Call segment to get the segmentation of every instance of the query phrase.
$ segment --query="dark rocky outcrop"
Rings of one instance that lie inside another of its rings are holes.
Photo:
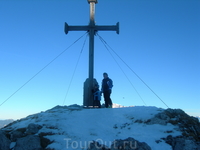
[[[25,133],[28,135],[29,134],[35,134],[43,127],[37,124],[32,123],[30,124],[29,124],[27,128]]]
[[[136,140],[133,138],[129,137],[129,138],[122,140],[120,139],[113,141],[111,147],[109,148],[104,145],[97,143],[99,142],[94,141],[89,145],[88,150],[151,150],[150,146],[148,145],[144,142],[140,142]]]
[[[10,145],[11,141],[7,138],[4,132],[0,130],[0,150],[9,150]]]
[[[89,144],[88,149],[89,150],[110,150],[110,148],[108,148],[108,147],[104,145],[99,143],[100,142],[93,141]]]
[[[20,138],[24,136],[24,133],[22,131],[18,130],[15,130],[10,133],[10,138],[12,142],[16,142],[18,138]]]
[[[198,119],[194,117],[190,116],[180,109],[166,109],[166,110],[162,112],[157,114],[151,119],[146,121],[146,124],[150,124],[148,125],[155,124],[167,125],[167,122],[179,127],[176,129],[182,132],[182,136],[174,137],[171,136],[171,135],[165,138],[163,138],[166,142],[172,146],[173,150],[184,150],[188,149],[193,150],[200,149],[200,123]]]
[[[167,109],[157,114],[152,118],[148,120],[137,120],[132,123],[149,124],[147,125],[158,124],[165,125],[170,124],[174,125],[173,131],[166,131],[168,134],[168,136],[154,141],[158,143],[164,141],[172,147],[172,150],[200,150],[200,123],[198,119],[194,117],[189,116],[183,111],[179,109]],[[57,133],[50,131],[58,128],[50,125],[44,127],[49,129],[48,132],[42,132],[39,130],[43,127],[41,125],[32,123],[26,127],[16,128],[15,123],[22,122],[28,120],[25,118],[14,122],[5,127],[0,130],[0,150],[8,150],[12,149],[19,150],[42,150],[47,149],[48,145],[52,143],[49,139],[45,138],[48,135],[53,135]],[[111,148],[94,141],[89,144],[88,150],[119,150],[117,149],[126,150],[136,149],[139,150],[151,150],[150,146],[143,142],[138,141],[133,138],[129,137],[129,138],[123,140],[119,139],[112,142]],[[73,105],[68,107],[64,107],[63,109],[68,109],[71,111],[76,110],[80,110],[83,108],[75,106],[77,105]],[[181,131],[182,135],[174,137],[169,134],[175,130]],[[114,128],[118,128],[122,129],[128,127],[131,123],[125,123],[120,126],[114,125]],[[59,106],[54,109],[48,110],[48,113],[53,113],[60,110],[54,110],[56,109],[61,109]],[[38,118],[38,114],[30,116],[26,118],[31,119]]]
[[[175,150],[200,150],[200,143],[198,142],[194,142],[196,141],[192,138],[184,137],[183,136],[173,137],[170,135],[168,136],[166,137],[168,138],[164,138],[162,139],[166,141],[165,142],[172,146],[172,149]]]
[[[151,147],[147,144],[144,142],[140,142],[136,140],[133,138],[129,137],[129,138],[123,140],[119,139],[121,140],[116,140],[112,143],[111,148],[111,150],[137,150],[135,149],[140,150],[151,150]]]
[[[15,143],[13,147],[16,150],[41,150],[45,149],[48,145],[52,143],[50,140],[44,137],[45,136],[48,134],[44,133],[46,134],[41,133],[38,135],[37,136],[38,131],[43,127],[39,125],[31,123],[27,127],[23,128],[19,128],[15,130],[9,131],[11,130],[5,130],[5,132],[1,131],[0,132],[0,150],[9,150],[9,149],[11,142],[15,142]]]
[[[28,136],[20,138],[17,139],[15,148],[13,149],[18,150],[43,150],[42,146],[41,148],[40,140],[39,136],[33,135],[28,135]]]

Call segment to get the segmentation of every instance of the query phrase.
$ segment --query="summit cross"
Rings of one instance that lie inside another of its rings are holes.
[[[69,26],[65,21],[65,25],[64,29],[66,34],[68,34],[68,31],[87,31],[89,34],[89,76],[86,80],[84,84],[84,89],[83,106],[85,107],[89,107],[93,106],[93,97],[92,90],[94,87],[95,83],[97,83],[97,82],[94,78],[94,35],[95,35],[97,31],[116,31],[118,35],[119,33],[119,22],[115,25],[110,26],[110,25],[99,26],[95,24],[95,4],[98,3],[98,0],[87,0],[90,6],[90,20],[89,25],[83,26]]]

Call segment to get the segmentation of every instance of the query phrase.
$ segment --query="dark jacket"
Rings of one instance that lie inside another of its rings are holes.
[[[101,98],[101,92],[98,87],[97,87],[93,89],[92,92],[94,96],[94,100],[99,100],[100,102]]]
[[[109,77],[102,80],[102,86],[101,90],[103,93],[107,91],[111,91],[113,86],[113,82]]]

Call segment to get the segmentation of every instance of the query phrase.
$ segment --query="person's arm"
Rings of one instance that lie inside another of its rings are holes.
[[[108,84],[110,91],[112,89],[113,85],[113,81],[110,79]]]

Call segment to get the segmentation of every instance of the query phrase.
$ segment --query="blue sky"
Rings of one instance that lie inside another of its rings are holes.
[[[156,0],[149,1],[145,0],[100,0],[96,7],[95,21],[97,25],[114,25],[120,21],[120,33],[119,35],[112,31],[103,31],[97,32],[112,48],[154,91],[170,108],[179,108],[191,115],[200,116],[200,51],[200,1],[196,0],[164,0],[160,1]],[[22,0],[18,1],[10,0],[0,0],[0,37],[1,41],[0,46],[0,68],[1,72],[0,85],[0,104],[4,101],[60,53],[68,47],[76,40],[86,32],[83,31],[71,31],[66,35],[64,32],[64,21],[71,25],[88,25],[89,21],[89,5],[86,0]],[[88,76],[88,38],[81,54],[81,49],[85,39],[85,36],[75,44],[26,85],[3,104],[0,107],[0,119],[18,119],[34,113],[44,111],[57,105],[68,105],[76,103],[81,105],[83,100],[83,83]],[[127,106],[134,105],[139,106],[146,105],[167,108],[117,57],[113,54],[123,70],[144,101],[144,103],[140,98],[132,86],[97,36],[95,38],[95,63],[94,76],[100,84],[103,77],[102,73],[107,72],[114,83],[113,92],[111,96],[114,103],[116,103]],[[70,87],[69,86],[80,53],[81,57],[79,62]],[[66,99],[64,98],[68,90]]]

